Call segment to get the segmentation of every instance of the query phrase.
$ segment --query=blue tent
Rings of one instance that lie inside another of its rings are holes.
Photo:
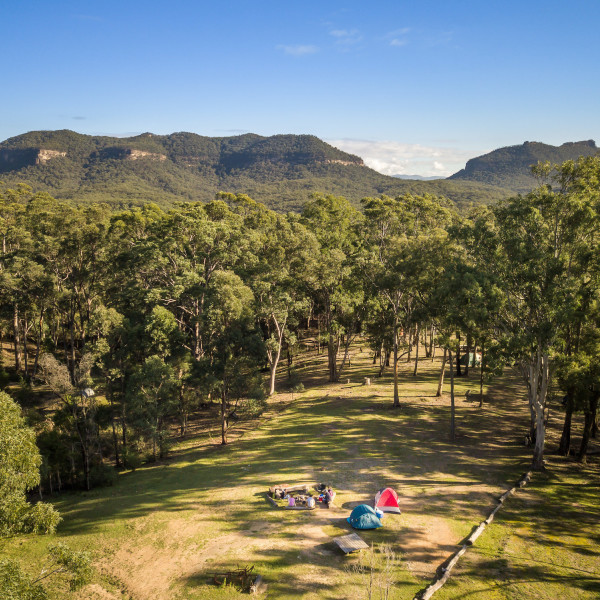
[[[372,529],[382,527],[382,524],[380,520],[377,516],[374,509],[370,506],[364,504],[358,506],[353,509],[351,515],[347,519],[348,523],[355,529]]]

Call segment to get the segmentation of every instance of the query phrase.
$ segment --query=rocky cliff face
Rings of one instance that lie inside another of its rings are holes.
[[[66,151],[62,151],[43,149],[37,150],[37,156],[35,161],[35,165],[44,164],[53,159],[58,157],[62,157],[66,156]]]
[[[365,166],[365,165],[362,159],[355,161],[348,161],[342,160],[330,159],[328,160],[324,160],[325,164],[339,164],[346,165]]]
[[[140,150],[132,149],[128,149],[125,153],[125,158],[129,160],[136,160],[146,158],[146,159],[162,161],[166,160],[167,156],[162,154],[154,153]]]
[[[56,158],[61,157],[65,157],[67,153],[63,151],[44,149],[31,148],[17,149],[9,149],[0,149],[0,172],[6,172],[31,166],[39,165],[43,165]]]

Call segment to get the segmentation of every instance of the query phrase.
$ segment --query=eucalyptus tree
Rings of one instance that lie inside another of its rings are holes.
[[[0,232],[2,239],[0,265],[0,304],[3,319],[6,324],[6,330],[12,331],[15,371],[19,373],[22,369],[22,350],[27,347],[27,339],[23,340],[23,327],[27,333],[28,327],[23,325],[22,313],[23,303],[30,303],[30,299],[23,295],[23,274],[29,272],[30,268],[35,265],[30,257],[32,246],[31,236],[24,223],[24,216],[26,204],[33,196],[29,187],[20,185],[16,190],[8,189],[0,192]]]
[[[176,412],[177,404],[176,383],[173,370],[161,356],[153,355],[146,359],[140,367],[134,371],[129,381],[128,402],[129,407],[128,418],[131,425],[144,439],[150,443],[152,460],[162,459],[166,454],[168,439],[168,419]]]
[[[364,308],[364,294],[361,276],[357,260],[361,245],[359,232],[363,219],[362,214],[344,198],[328,195],[314,197],[303,209],[301,221],[315,236],[320,247],[316,262],[314,282],[310,285],[310,292],[314,300],[315,309],[324,323],[328,353],[329,382],[337,381],[346,363],[348,347],[351,339],[359,332]],[[345,350],[341,366],[338,363],[338,355],[343,339]]]
[[[451,222],[452,214],[450,208],[442,201],[427,195],[421,197],[407,194],[396,198],[384,197],[363,199],[365,222],[364,230],[366,239],[367,251],[363,256],[363,275],[369,282],[372,293],[382,298],[391,321],[394,385],[394,406],[399,408],[398,375],[399,350],[401,331],[406,335],[419,318],[426,318],[428,299],[434,288],[435,279],[441,271],[441,265],[445,255],[444,248],[447,238],[446,229]]]
[[[294,338],[291,325],[310,312],[308,290],[316,281],[315,270],[319,247],[315,236],[294,217],[279,215],[246,197],[237,196],[233,200],[236,204],[237,212],[244,215],[244,232],[252,236],[253,260],[242,262],[237,269],[254,292],[254,308],[256,316],[264,332],[266,354],[270,369],[268,391],[269,395],[274,394],[277,369],[284,343],[291,344]]]
[[[261,383],[258,376],[261,363],[264,364],[264,345],[260,334],[255,327],[255,316],[252,309],[254,300],[252,291],[237,274],[229,270],[219,270],[214,272],[207,290],[206,304],[206,334],[203,357],[196,363],[195,369],[205,390],[220,397],[221,408],[220,413],[221,437],[222,444],[227,444],[227,433],[230,419],[234,414],[240,400],[245,397],[261,397]]]
[[[104,205],[93,205],[81,207],[58,201],[46,195],[36,195],[27,204],[25,217],[34,245],[32,256],[50,278],[53,286],[52,309],[54,323],[49,324],[54,330],[54,345],[62,341],[65,360],[73,379],[77,362],[88,339],[88,326],[95,311],[102,303],[105,283],[109,266],[106,239],[109,223],[109,207]]]

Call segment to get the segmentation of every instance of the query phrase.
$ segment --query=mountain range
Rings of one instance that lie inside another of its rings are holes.
[[[450,198],[462,209],[481,203],[489,203],[532,188],[537,183],[528,173],[529,165],[541,160],[557,162],[597,152],[594,142],[580,142],[557,147],[533,143],[501,149],[469,161],[464,169],[448,179],[412,180],[383,175],[366,166],[360,157],[344,152],[311,135],[278,135],[267,137],[251,134],[228,137],[207,137],[185,132],[163,135],[147,133],[127,138],[84,135],[67,130],[31,132],[8,139],[0,144],[0,179],[6,187],[21,182],[31,185],[35,191],[45,191],[56,197],[86,202],[106,202],[115,207],[127,207],[151,201],[167,208],[177,201],[212,200],[218,191],[244,193],[278,211],[299,211],[312,193],[343,195],[356,204],[364,197],[385,194],[393,196],[409,192],[418,194],[429,193]]]

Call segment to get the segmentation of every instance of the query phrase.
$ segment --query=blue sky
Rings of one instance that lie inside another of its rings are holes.
[[[315,2],[174,0],[167,2],[129,0],[73,1],[4,0],[0,8],[0,48],[3,59],[4,90],[1,95],[0,140],[37,129],[69,129],[88,134],[131,135],[147,131],[161,135],[184,130],[208,136],[228,136],[250,131],[263,135],[282,133],[312,134],[363,157],[370,166],[389,174],[447,175],[463,167],[466,159],[498,147],[534,140],[554,144],[585,139],[600,139],[600,3],[596,0],[547,1],[445,0]]]

